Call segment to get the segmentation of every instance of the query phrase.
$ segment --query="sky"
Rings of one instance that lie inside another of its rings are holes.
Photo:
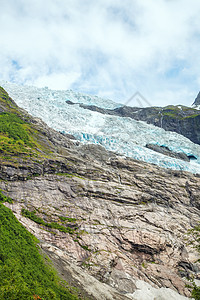
[[[191,105],[200,90],[200,0],[192,0],[79,0],[0,0],[1,7],[0,14],[0,79],[20,84],[41,87],[47,86],[51,89],[68,89],[107,98],[134,106],[138,106],[138,102],[146,101],[152,105],[162,106],[172,104]],[[131,97],[139,92],[139,96]]]

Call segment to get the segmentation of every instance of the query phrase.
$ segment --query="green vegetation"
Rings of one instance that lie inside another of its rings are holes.
[[[24,209],[21,210],[22,215],[30,219],[36,223],[40,224],[49,228],[56,229],[60,231],[61,232],[63,232],[71,234],[75,234],[75,237],[77,237],[73,240],[78,243],[84,250],[91,252],[92,250],[86,245],[81,244],[79,240],[81,234],[88,233],[85,231],[77,231],[78,227],[73,228],[64,226],[59,224],[60,223],[52,222],[50,223],[46,222],[41,218],[37,216],[36,215],[36,211],[31,211]],[[60,220],[66,221],[74,223],[76,220],[75,218],[71,218],[59,216]]]
[[[142,262],[141,266],[146,269],[147,267],[146,263],[144,262]]]
[[[9,96],[7,92],[1,87],[0,88],[0,99],[1,101],[0,108],[4,108],[2,109],[8,111],[15,113],[19,112],[18,111],[17,105],[15,104]]]
[[[33,142],[30,136],[30,126],[25,122],[18,116],[19,112],[18,112],[16,104],[10,99],[8,95],[3,88],[0,87],[0,112],[1,110],[0,117],[0,153],[6,155],[4,154],[11,155],[17,155],[26,153],[30,153],[30,147],[33,146]]]
[[[3,113],[1,114],[0,115],[0,152],[3,153],[1,152],[8,154],[13,154],[17,155],[21,153],[26,153],[30,152],[30,148],[31,144],[29,136],[27,130],[27,126],[19,117],[14,114],[8,113]]]
[[[163,116],[167,116],[171,118],[174,118],[180,120],[191,118],[194,118],[200,115],[200,112],[199,114],[198,110],[184,106],[175,106],[171,105],[162,109],[161,115]]]
[[[13,203],[12,199],[9,197],[5,196],[2,192],[2,190],[0,190],[0,203],[6,202],[11,203]]]
[[[37,216],[35,211],[32,212],[25,209],[22,209],[22,215],[30,219],[36,223],[37,223],[50,228],[59,230],[59,231],[67,233],[72,234],[75,232],[75,229],[71,229],[73,228],[63,226],[55,222],[51,222],[51,223],[46,222],[41,218]]]
[[[3,88],[0,87],[0,158],[3,158],[5,160],[14,160],[14,158],[21,157],[27,158],[28,156],[45,158],[51,153],[51,150],[48,139],[45,138],[43,134],[40,133],[30,121],[32,119],[27,115],[24,116],[20,110],[14,102],[8,95]]]
[[[70,178],[74,175],[73,174],[65,173],[55,173],[55,175],[61,176],[65,176]]]
[[[9,112],[0,114],[0,132],[2,132],[6,134],[8,134],[9,137],[15,140],[22,140],[24,143],[29,144],[30,144],[29,134],[27,132],[27,125],[25,125],[26,123],[16,115],[12,113],[7,113]]]
[[[191,236],[190,242],[198,251],[200,254],[200,224],[196,226],[193,229],[189,230],[190,238]]]
[[[39,252],[36,245],[36,240],[18,221],[10,210],[0,203],[0,300],[32,300],[36,299],[51,300],[74,300],[79,298],[71,292],[64,282],[61,283],[60,280],[51,266],[47,263]]]
[[[198,287],[194,282],[192,287],[193,289],[191,294],[192,298],[194,298],[196,300],[200,300],[200,287]]]
[[[13,113],[5,112],[7,113],[0,113],[0,154],[5,156],[5,155],[13,157],[14,156],[37,156],[35,157],[41,156],[41,150],[44,150],[42,146],[37,141],[38,134],[37,130],[33,129],[30,124],[21,119],[20,117]]]
[[[200,116],[200,114],[195,114],[188,116],[184,117],[184,119],[190,118],[194,118],[198,116]]]
[[[92,251],[87,245],[83,245],[78,242],[81,247],[85,250],[91,252]]]
[[[74,239],[74,242],[77,242],[81,248],[82,248],[87,251],[92,252],[92,250],[86,245],[81,244],[79,240],[80,237],[78,235],[76,239]]]
[[[200,224],[196,226],[193,229],[189,230],[188,234],[190,235],[189,242],[189,244],[193,245],[193,247],[197,249],[200,254]],[[200,287],[195,284],[194,280],[192,280],[192,285],[188,287],[192,288],[192,291],[191,296],[196,300],[200,300]],[[200,262],[200,258],[198,261]]]
[[[59,217],[61,221],[65,221],[72,222],[72,223],[76,222],[77,219],[76,218],[72,218],[60,216]]]
[[[62,173],[58,172],[60,173],[55,173],[56,175],[61,176],[70,177],[68,178],[76,177],[82,179],[86,180],[85,179],[85,178],[80,176],[76,174]]]

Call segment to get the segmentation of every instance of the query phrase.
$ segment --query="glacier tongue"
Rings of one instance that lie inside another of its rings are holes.
[[[200,174],[200,145],[195,144],[183,136],[173,132],[166,131],[158,127],[128,118],[124,118],[116,116],[103,115],[97,112],[90,111],[79,107],[78,103],[83,103],[89,105],[95,105],[104,108],[108,108],[113,109],[121,105],[108,100],[102,99],[96,96],[89,96],[71,91],[55,91],[44,88],[21,86],[5,82],[0,83],[19,106],[25,109],[31,114],[36,117],[40,117],[44,121],[51,127],[62,132],[73,134],[78,140],[84,143],[93,143],[103,145],[106,149],[143,161],[153,163],[159,166],[179,170],[183,170]],[[153,151],[144,146],[149,143],[167,147],[174,152],[183,152],[188,155],[192,155],[196,157],[196,161],[192,163],[169,157]],[[78,104],[70,105],[66,103],[67,99]]]

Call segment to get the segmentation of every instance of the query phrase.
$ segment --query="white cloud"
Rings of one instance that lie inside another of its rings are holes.
[[[88,0],[83,1],[79,0],[2,0],[0,15],[0,34],[1,38],[0,57],[0,75],[2,79],[22,83],[58,89],[74,88],[79,91],[101,95],[120,101],[125,101],[138,90],[154,105],[165,105],[169,103],[180,103],[191,104],[193,94],[195,98],[199,89],[200,63],[198,59],[200,43],[200,25],[199,21],[200,9],[200,2],[196,0],[123,0],[100,0],[96,1]]]
[[[52,74],[39,77],[34,82],[36,86],[41,87],[48,86],[46,87],[51,87],[51,89],[57,89],[61,90],[70,89],[71,85],[79,78],[79,75],[80,74],[71,72],[71,73],[62,74],[60,73],[58,74],[54,73]],[[27,84],[31,85],[31,82],[27,83]]]

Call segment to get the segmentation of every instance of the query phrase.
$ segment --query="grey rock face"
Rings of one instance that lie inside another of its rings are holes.
[[[198,223],[200,215],[200,177],[188,173],[166,170],[130,159],[126,159],[106,151],[101,147],[94,145],[77,146],[72,143],[68,150],[68,156],[59,156],[59,160],[48,160],[40,164],[40,169],[36,164],[39,176],[34,176],[36,171],[35,166],[24,166],[24,169],[7,165],[1,166],[3,170],[2,175],[8,181],[0,181],[0,188],[8,195],[14,199],[14,204],[5,204],[10,207],[18,218],[41,242],[41,246],[57,264],[59,259],[61,265],[65,265],[65,273],[70,272],[80,283],[87,294],[91,294],[93,299],[100,299],[100,294],[88,290],[84,283],[88,276],[92,276],[101,291],[101,283],[104,284],[105,293],[111,293],[104,299],[123,299],[135,291],[137,280],[143,280],[155,287],[166,287],[177,291],[183,295],[189,296],[189,292],[185,285],[187,281],[185,275],[199,276],[198,252],[186,243],[187,231]],[[66,233],[37,224],[21,215],[21,208],[36,211],[38,216],[47,222],[56,222],[66,227],[77,228],[73,234]],[[73,274],[72,265],[84,273],[85,279],[77,278],[77,272]],[[74,218],[74,223],[67,220],[61,223],[61,217]],[[53,136],[55,144],[56,136]]]
[[[200,104],[200,91],[195,99],[194,103],[192,104],[195,106],[199,106]]]
[[[0,162],[0,189],[14,200],[13,204],[4,204],[10,207],[20,222],[39,239],[41,248],[48,254],[64,279],[78,285],[89,299],[134,299],[137,287],[143,281],[155,288],[170,288],[182,295],[189,296],[190,292],[186,286],[187,280],[184,276],[193,276],[200,279],[200,265],[198,261],[199,255],[196,249],[187,243],[188,231],[198,224],[200,217],[200,177],[186,172],[181,172],[164,169],[145,163],[122,157],[111,152],[106,151],[103,147],[95,145],[82,145],[64,135],[52,130],[39,119],[29,117],[29,121],[33,123],[39,131],[38,136],[51,151],[49,155],[38,157],[30,157],[26,159],[15,157],[9,160],[1,157]],[[35,223],[21,214],[22,208],[32,211],[46,223],[56,223],[68,229],[68,233]],[[167,296],[163,300],[173,299]]]
[[[186,161],[190,161],[190,158],[184,153],[176,153],[170,150],[168,147],[162,146],[151,144],[147,144],[146,147],[154,151],[158,152],[167,156],[174,157],[172,158],[180,159]]]

